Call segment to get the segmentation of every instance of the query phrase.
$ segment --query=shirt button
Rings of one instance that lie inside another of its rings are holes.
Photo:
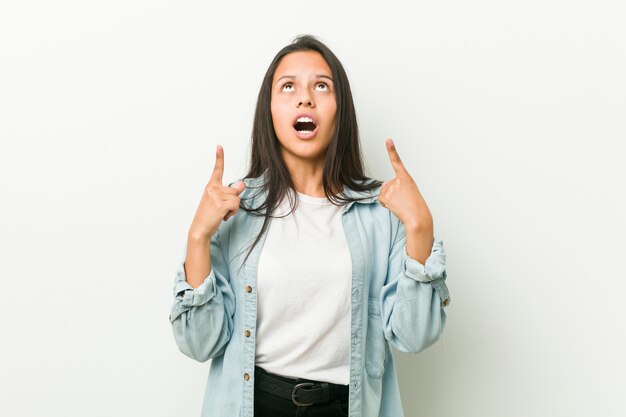
[[[449,304],[449,299],[445,299],[443,302],[444,307],[445,306],[448,306]]]
[[[249,293],[252,292],[252,287],[248,285],[248,286],[245,287],[245,291]]]
[[[244,379],[245,381],[249,381],[250,377],[248,373],[245,373],[244,375]]]
[[[245,330],[244,335],[246,336],[244,337],[249,337],[251,333],[250,332],[249,330]]]

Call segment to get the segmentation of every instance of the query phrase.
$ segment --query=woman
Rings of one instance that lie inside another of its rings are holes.
[[[217,146],[215,166],[189,230],[185,254],[176,274],[171,320],[177,345],[184,354],[201,362],[212,359],[202,410],[202,417],[257,416],[403,416],[390,345],[404,352],[420,352],[438,339],[445,325],[448,298],[443,241],[434,239],[432,217],[416,185],[402,163],[391,139],[385,143],[396,177],[383,183],[364,176],[355,112],[348,80],[339,59],[323,44],[313,36],[300,36],[278,53],[270,65],[260,88],[254,121],[250,170],[243,180],[224,186],[222,180],[224,165],[223,148]]]

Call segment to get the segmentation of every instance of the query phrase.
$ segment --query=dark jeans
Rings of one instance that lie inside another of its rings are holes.
[[[326,403],[320,403],[307,406],[296,406],[292,401],[261,390],[255,387],[254,400],[254,417],[348,417],[348,412],[349,396],[333,400]]]

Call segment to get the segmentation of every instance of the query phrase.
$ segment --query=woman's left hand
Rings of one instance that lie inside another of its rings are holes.
[[[404,225],[408,232],[410,231],[432,236],[433,230],[433,220],[430,211],[415,182],[403,164],[392,140],[388,138],[385,143],[392,166],[396,175],[396,177],[383,183],[378,200],[381,205],[391,211]]]

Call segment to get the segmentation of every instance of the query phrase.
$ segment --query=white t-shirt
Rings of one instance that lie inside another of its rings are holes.
[[[335,206],[328,199],[309,196],[298,192],[298,206],[294,212],[284,217],[271,219],[266,239],[259,259],[257,288],[258,292],[256,346],[256,364],[269,372],[290,377],[298,377],[347,385],[349,381],[349,367],[351,308],[350,297],[352,266],[350,253],[342,223],[342,206]],[[284,215],[290,211],[289,201],[286,195],[274,215]]]

